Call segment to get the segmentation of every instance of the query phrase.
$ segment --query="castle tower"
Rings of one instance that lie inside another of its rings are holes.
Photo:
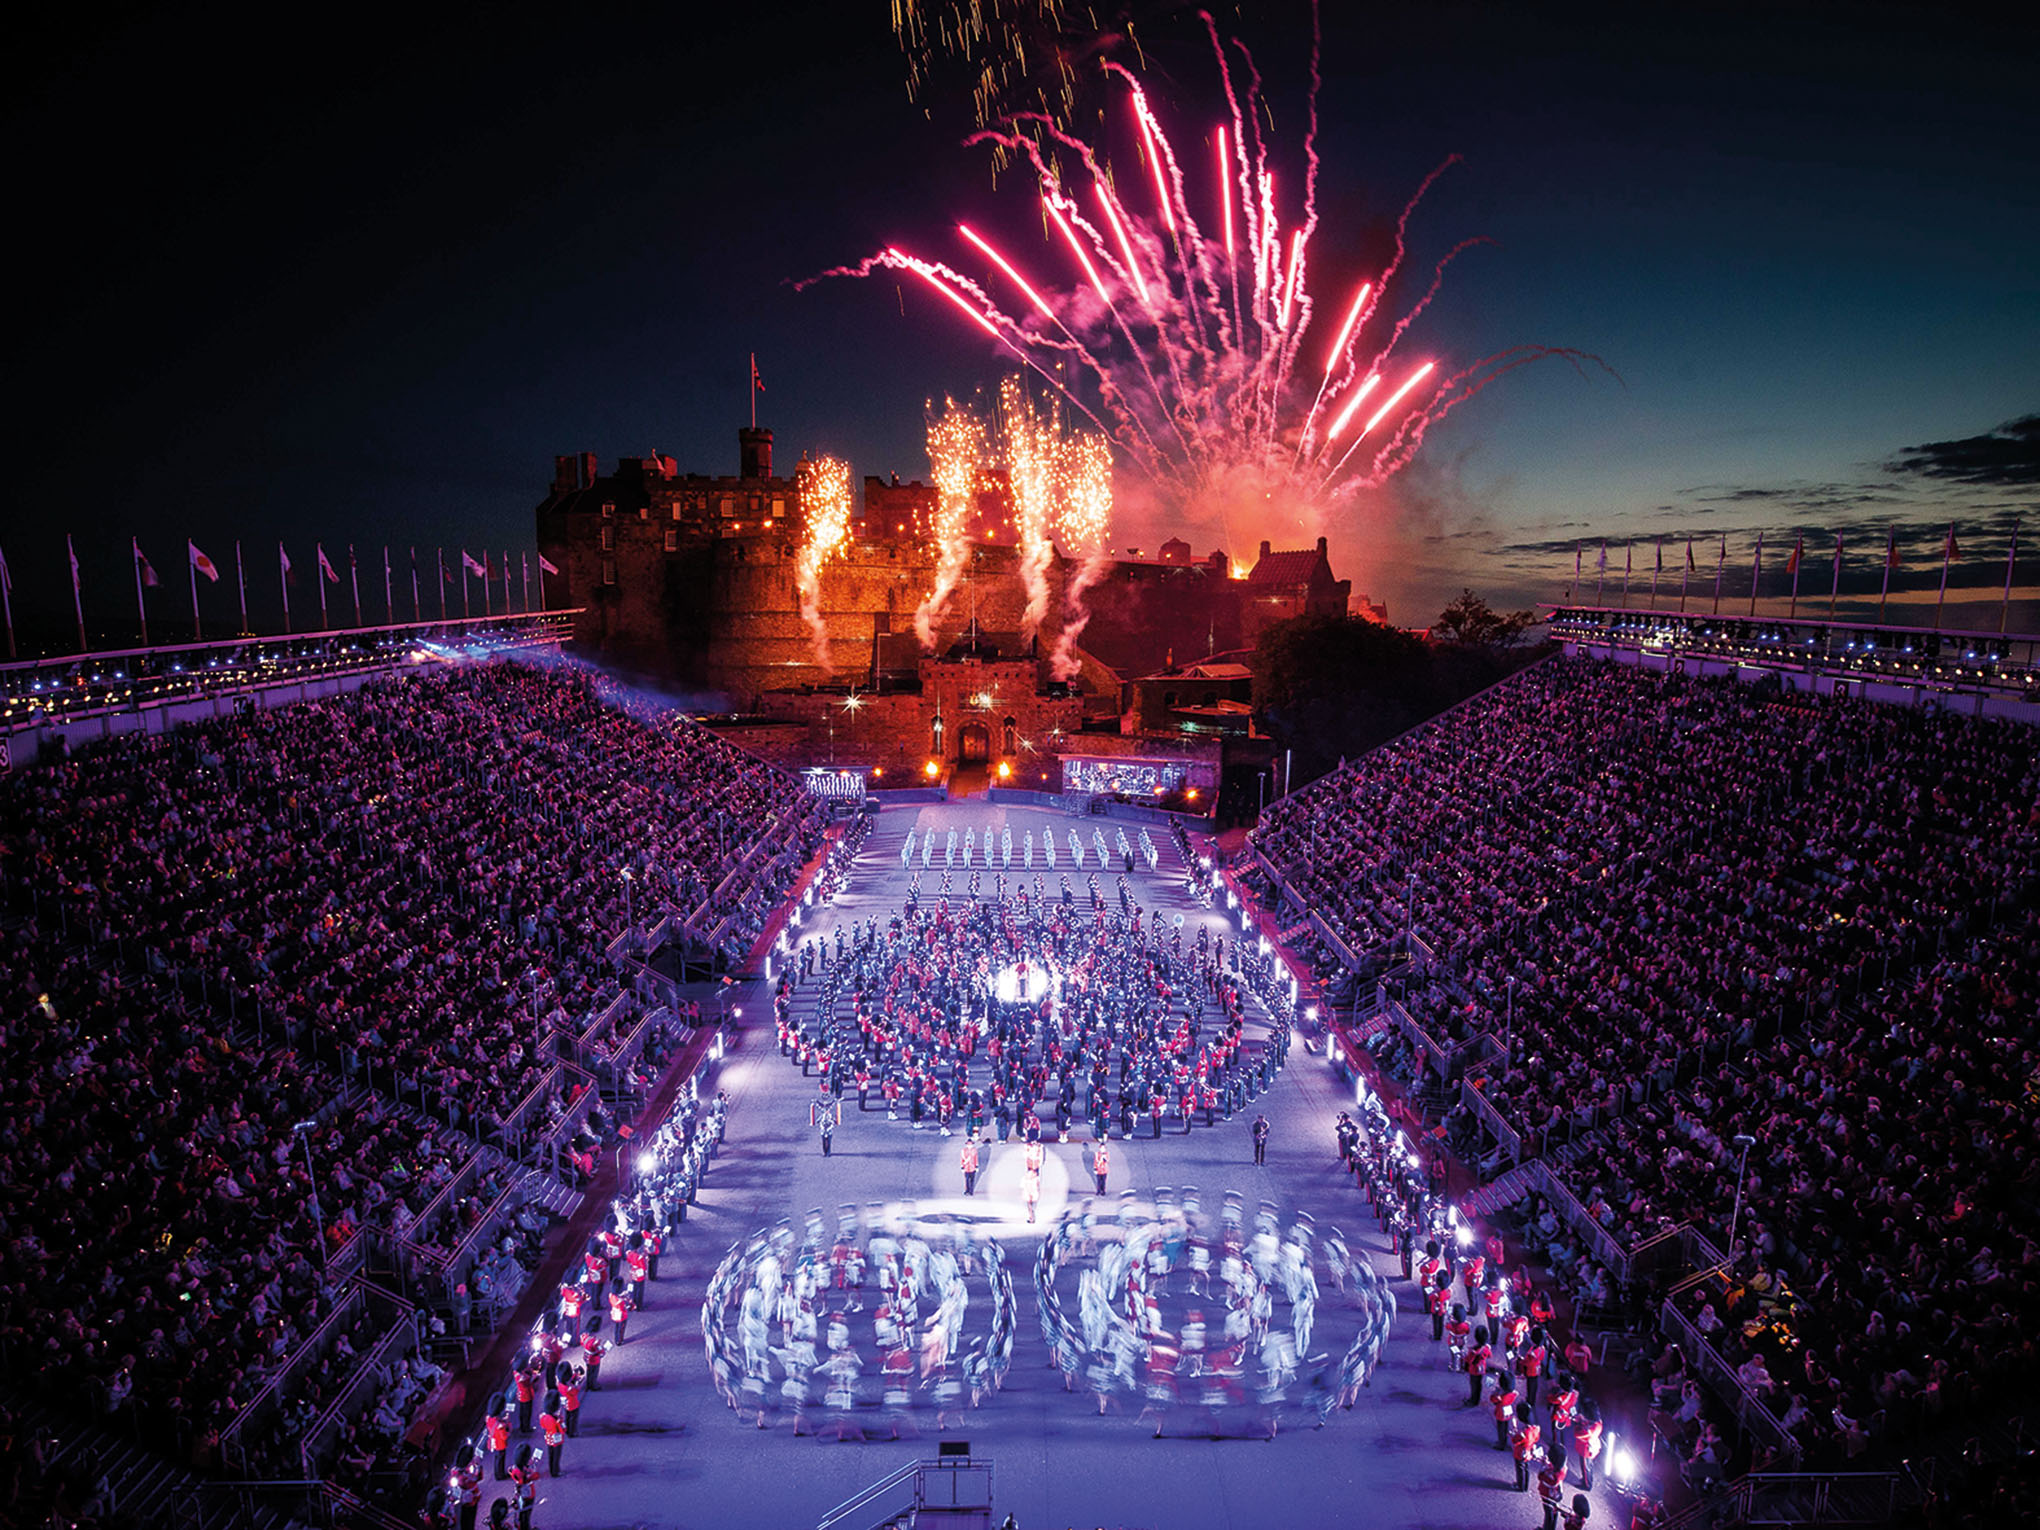
[[[754,426],[739,428],[740,456],[740,477],[745,480],[771,479],[773,432],[768,428]]]

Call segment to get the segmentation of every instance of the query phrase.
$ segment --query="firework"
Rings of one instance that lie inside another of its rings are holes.
[[[800,464],[797,474],[799,494],[806,529],[804,539],[796,555],[796,580],[801,602],[801,614],[811,631],[816,661],[826,672],[833,673],[826,625],[820,610],[821,571],[848,543],[853,501],[850,465],[840,459],[826,456]]]
[[[1022,621],[1024,635],[1033,636],[1045,618],[1049,603],[1047,573],[1054,551],[1051,535],[1056,505],[1056,469],[1060,444],[1052,420],[1043,418],[1016,377],[1003,380],[999,392],[1002,456],[1013,503],[1013,519],[1019,547],[1021,576],[1028,598]]]
[[[1108,444],[1096,434],[1078,432],[1061,442],[1056,459],[1056,529],[1064,550],[1075,557],[1077,565],[1065,584],[1063,623],[1051,654],[1051,673],[1056,679],[1068,680],[1078,673],[1077,645],[1089,618],[1085,595],[1110,570],[1109,540],[1113,499],[1112,458]]]
[[[944,413],[928,424],[927,445],[937,497],[934,532],[937,549],[936,583],[915,612],[915,628],[924,651],[935,647],[935,625],[967,567],[971,553],[969,533],[977,489],[986,457],[984,424],[971,412],[946,399]]]
[[[1285,222],[1258,71],[1236,41],[1244,82],[1236,81],[1228,47],[1205,18],[1228,113],[1212,135],[1211,185],[1193,189],[1186,165],[1135,76],[1108,59],[1100,71],[1120,93],[1144,170],[1116,185],[1097,150],[1053,111],[1013,111],[969,139],[1029,165],[1061,279],[1031,273],[980,233],[958,224],[966,249],[991,263],[983,282],[954,266],[894,247],[823,275],[865,276],[882,267],[913,272],[1041,379],[1067,414],[1097,428],[1123,465],[1150,481],[1161,507],[1182,514],[1239,502],[1272,507],[1291,525],[1308,525],[1407,466],[1432,426],[1503,373],[1543,357],[1594,360],[1569,349],[1523,345],[1459,365],[1407,354],[1410,330],[1437,294],[1449,263],[1481,239],[1462,240],[1414,281],[1406,270],[1408,221],[1452,156],[1423,180],[1397,219],[1386,260],[1335,298],[1339,326],[1320,360],[1310,339],[1320,304],[1312,282],[1319,223],[1315,35],[1300,174],[1284,176],[1291,216]],[[986,25],[978,6],[943,8],[951,24]],[[928,14],[903,0],[903,13],[926,33]],[[994,292],[1011,288],[1024,305],[1009,311]],[[1406,296],[1398,313],[1386,307],[1392,289]],[[1024,511],[1019,521],[1024,559],[1029,534]]]

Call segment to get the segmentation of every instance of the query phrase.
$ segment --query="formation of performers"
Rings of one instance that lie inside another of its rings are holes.
[[[1243,1417],[1272,1437],[1285,1416],[1313,1418],[1319,1428],[1339,1409],[1352,1407],[1387,1339],[1396,1302],[1368,1259],[1352,1255],[1336,1227],[1319,1237],[1307,1214],[1282,1231],[1276,1207],[1263,1202],[1249,1232],[1239,1196],[1227,1194],[1215,1233],[1201,1212],[1194,1188],[1177,1197],[1164,1190],[1151,1214],[1128,1203],[1117,1218],[1100,1216],[1093,1201],[1064,1216],[1043,1243],[1034,1267],[1042,1335],[1067,1390],[1085,1387],[1095,1395],[1099,1414],[1139,1397],[1138,1422],[1152,1422],[1157,1438],[1173,1423],[1213,1436],[1236,1431]],[[1349,1312],[1357,1329],[1339,1356],[1317,1352],[1321,1265],[1342,1307],[1334,1324],[1342,1330]],[[1079,1265],[1077,1317],[1067,1315],[1058,1277],[1071,1264]]]
[[[783,1418],[797,1433],[866,1440],[865,1417],[875,1409],[892,1439],[918,1433],[917,1416],[925,1411],[936,1429],[949,1428],[1003,1384],[1011,1363],[1017,1305],[1002,1246],[965,1225],[918,1225],[875,1208],[867,1218],[846,1205],[831,1239],[818,1209],[810,1212],[799,1243],[789,1222],[731,1249],[711,1279],[700,1314],[707,1359],[719,1394],[740,1419],[764,1430]],[[981,1277],[989,1287],[988,1327],[972,1327],[971,1282]]]
[[[830,944],[807,940],[777,982],[775,1012],[779,1050],[817,1078],[822,1094],[925,1127],[1037,1139],[1051,1128],[1061,1142],[1082,1122],[1092,1138],[1217,1123],[1265,1090],[1286,1057],[1290,1029],[1285,1020],[1250,1042],[1246,1015],[1258,998],[1235,964],[1259,957],[1201,926],[1186,950],[1180,917],[1167,935],[1135,904],[1123,878],[1111,908],[1095,880],[1081,902],[1064,877],[1056,900],[1038,875],[1031,887],[953,902],[946,891],[924,909],[917,890],[882,929],[874,917]]]

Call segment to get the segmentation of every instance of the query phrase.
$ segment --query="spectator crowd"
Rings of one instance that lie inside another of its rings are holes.
[[[365,1239],[406,1240],[429,1258],[474,1232],[479,1209],[499,1199],[540,1119],[512,1119],[555,1060],[558,1036],[579,1036],[625,992],[611,949],[629,922],[643,930],[668,917],[751,939],[821,835],[817,806],[794,782],[677,715],[635,706],[579,671],[492,662],[437,666],[337,696],[242,712],[194,727],[117,737],[0,778],[0,1038],[10,1062],[0,1082],[0,1330],[18,1382],[124,1420],[153,1443],[199,1465],[220,1461],[245,1409],[304,1426],[382,1338],[349,1302]],[[408,1363],[369,1391],[388,1443],[423,1383]],[[516,1282],[528,1239],[513,1229],[476,1266],[487,1283]],[[344,1449],[359,1464],[360,1428],[349,1420]],[[569,1109],[584,1082],[565,1084],[553,1112]]]
[[[2040,754],[2032,728],[2012,722],[1556,657],[1281,801],[1265,815],[1256,848],[1360,957],[1369,977],[1394,977],[1411,1020],[1465,1065],[1465,1076],[1530,1154],[1548,1156],[1601,1228],[1625,1248],[1685,1225],[1730,1256],[1721,1274],[1681,1298],[1709,1345],[1809,1460],[1842,1462],[1916,1438],[1957,1409],[1984,1409],[2015,1386],[2033,1356],[2038,1168],[2025,1146],[2040,1055]],[[1532,1208],[1550,1247],[1589,1267],[1548,1210]],[[1447,1130],[1474,1140],[1478,1121],[1455,1109]],[[1744,1176],[1737,1135],[1754,1138]]]

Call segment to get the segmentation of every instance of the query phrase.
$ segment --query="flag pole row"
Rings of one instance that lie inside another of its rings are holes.
[[[523,614],[533,614],[531,559],[537,558],[539,586],[537,610],[551,609],[544,578],[562,571],[540,551],[495,553],[486,550],[479,560],[462,547],[459,551],[462,618],[472,617],[469,575],[481,580],[485,617],[496,615],[496,587],[500,581],[501,615],[516,614],[520,576]],[[221,569],[193,540],[187,539],[187,563],[194,642],[204,636],[198,583],[219,584]],[[135,536],[130,539],[140,646],[149,647],[147,591],[161,586],[160,576]],[[330,630],[327,585],[342,583],[340,574],[320,542],[314,542],[320,630]],[[73,535],[66,536],[79,653],[90,652],[83,610],[83,577]],[[4,549],[0,547],[0,611],[4,611],[9,662],[19,658],[12,607],[12,580]],[[294,631],[290,596],[298,577],[284,541],[277,541],[279,586],[286,635]],[[246,570],[241,541],[236,539],[234,556],[241,632],[252,636],[248,615]],[[356,628],[365,626],[355,545],[348,543],[346,555]],[[454,577],[447,566],[444,547],[435,549],[440,621],[449,619],[447,595]],[[398,625],[394,596],[394,570],[388,544],[382,547],[386,624]],[[425,621],[416,546],[409,549],[413,623]]]
[[[1956,524],[1951,521],[1946,532],[1934,627],[1940,627],[1952,563],[1961,559]],[[1878,625],[1884,624],[1893,571],[1901,567],[1896,528],[1889,530],[1882,560],[1882,580],[1878,610]],[[2020,524],[2016,519],[2011,528],[2000,611],[1999,632],[2006,632],[2019,543]],[[1788,620],[1796,618],[1806,538],[1799,536],[1786,563],[1792,581]],[[1844,536],[1838,532],[1835,539],[1828,620],[1836,619],[1844,555]],[[1756,536],[1746,615],[1755,616],[1762,571],[1765,533]],[[1686,536],[1678,611],[1685,612],[1692,578],[1697,566],[1693,536]],[[1727,559],[1726,533],[1719,536],[1711,613],[1720,613]],[[1603,605],[1609,566],[1609,546],[1605,538],[1599,544],[1595,604]],[[1576,540],[1573,582],[1566,592],[1567,601],[1575,599],[1584,581],[1584,540]],[[1650,600],[1655,604],[1664,567],[1664,538],[1655,538]],[[1627,607],[1635,543],[1625,543],[1622,576],[1622,604]]]

